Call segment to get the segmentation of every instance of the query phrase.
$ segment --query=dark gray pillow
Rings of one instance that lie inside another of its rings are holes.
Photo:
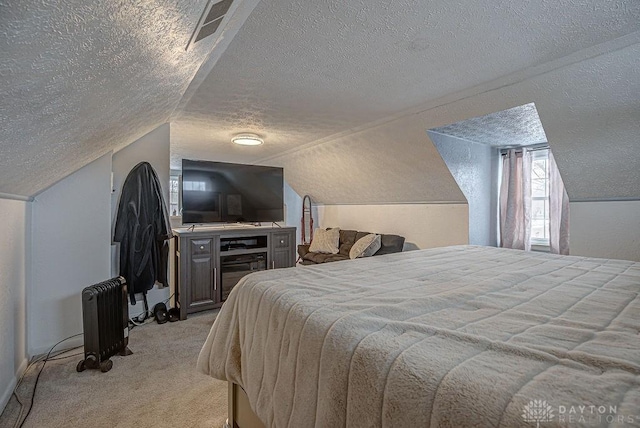
[[[402,251],[404,245],[405,239],[404,237],[398,235],[383,234],[381,237],[381,248],[374,254],[375,256],[400,252]]]

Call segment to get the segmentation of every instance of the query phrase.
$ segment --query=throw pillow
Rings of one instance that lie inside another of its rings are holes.
[[[368,234],[355,242],[350,251],[349,255],[350,259],[353,259],[361,257],[368,257],[373,255],[380,249],[381,245],[381,240],[380,235],[372,234]]]
[[[327,230],[318,228],[314,231],[314,235],[309,250],[310,252],[336,254],[339,252],[339,238],[340,228],[335,228]]]

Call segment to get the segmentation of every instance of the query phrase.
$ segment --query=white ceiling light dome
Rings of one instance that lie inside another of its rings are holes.
[[[241,145],[252,146],[262,145],[265,141],[256,134],[246,133],[242,133],[244,134],[239,134],[233,137],[232,140],[233,143]]]

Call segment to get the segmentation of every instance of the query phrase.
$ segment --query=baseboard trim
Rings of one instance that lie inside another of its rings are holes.
[[[84,344],[84,340],[82,336],[77,336],[66,340],[55,348],[54,353],[68,350]],[[45,347],[40,347],[34,348],[29,350],[29,354],[33,357],[46,356],[51,349],[52,345]]]
[[[0,398],[0,414],[3,412],[10,399],[13,392],[16,386],[18,381],[25,371],[28,365],[28,361],[25,357],[21,363],[14,377],[5,390]]]

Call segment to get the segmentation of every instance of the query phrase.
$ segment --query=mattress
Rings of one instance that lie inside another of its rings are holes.
[[[215,321],[198,359],[199,370],[216,378],[237,383],[244,389],[253,409],[268,427],[364,427],[567,426],[590,426],[640,423],[640,263],[557,255],[475,246],[455,246],[294,268],[265,271],[248,275],[234,288]]]

